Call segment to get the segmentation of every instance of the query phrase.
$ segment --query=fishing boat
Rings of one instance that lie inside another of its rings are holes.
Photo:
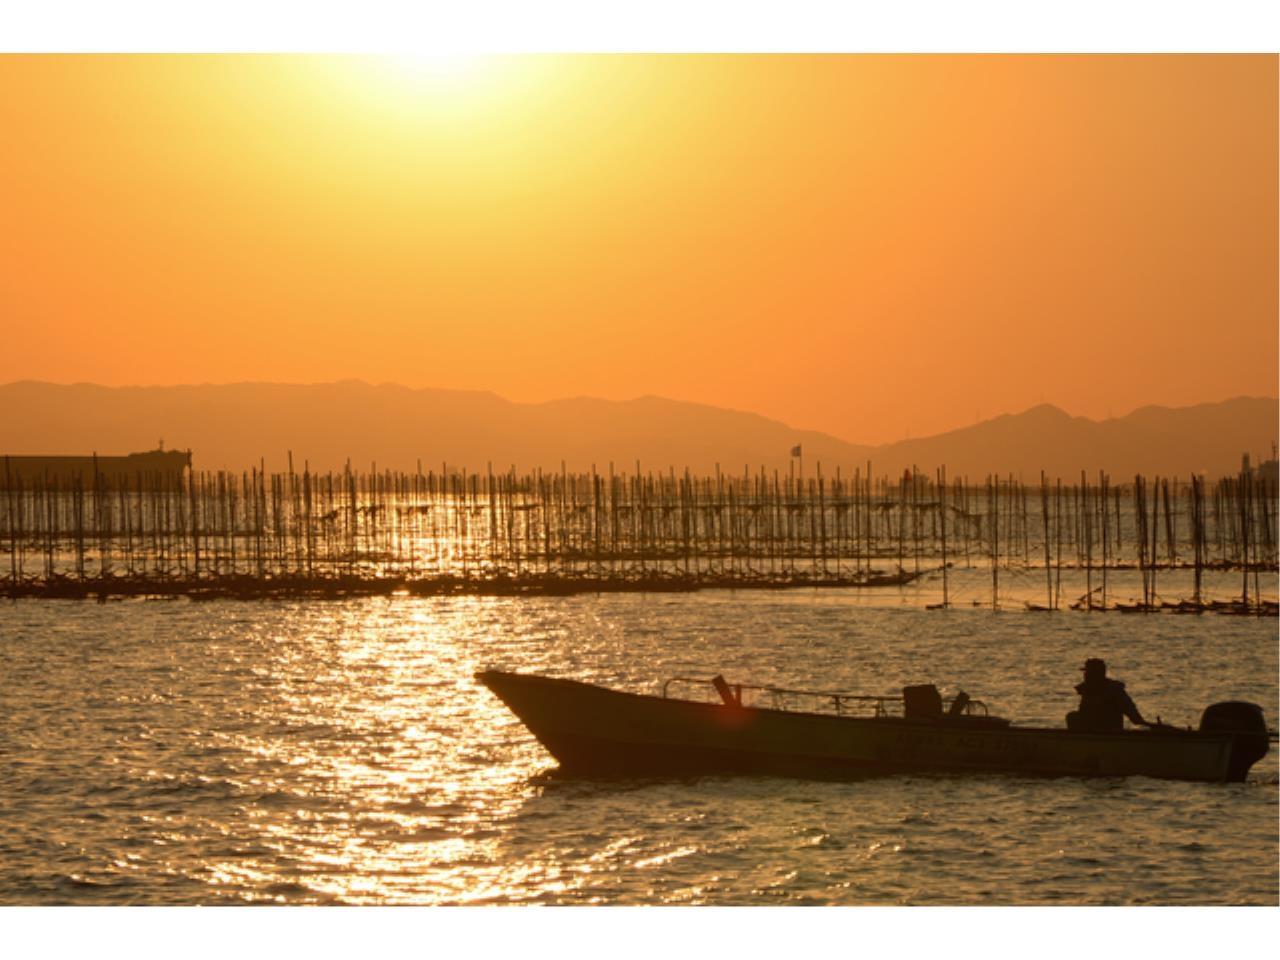
[[[906,687],[898,698],[727,683],[720,675],[711,679],[676,677],[664,682],[660,695],[632,694],[573,680],[487,669],[475,676],[510,708],[569,775],[639,777],[738,774],[847,778],[914,772],[1001,773],[1041,776],[1116,777],[1137,775],[1176,780],[1239,782],[1268,751],[1271,738],[1260,706],[1237,700],[1208,706],[1197,730],[1166,726],[1102,733],[1018,726],[989,714],[985,704],[962,693],[945,700],[933,685]]]

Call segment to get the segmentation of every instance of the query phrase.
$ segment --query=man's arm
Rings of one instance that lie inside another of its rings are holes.
[[[1125,716],[1136,725],[1149,726],[1148,722],[1143,718],[1135,703],[1125,690],[1121,689],[1118,692],[1121,706]]]

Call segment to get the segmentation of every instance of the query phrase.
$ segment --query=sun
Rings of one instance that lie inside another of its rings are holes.
[[[470,51],[451,49],[440,49],[385,54],[368,58],[367,62],[372,73],[390,87],[398,87],[407,95],[454,96],[469,93],[489,80],[494,68],[494,58]]]
[[[322,61],[335,85],[366,104],[395,113],[407,111],[414,116],[468,114],[482,107],[501,86],[500,77],[504,72],[502,58],[458,49],[428,50],[339,57]]]
[[[481,65],[483,58],[480,54],[460,51],[441,50],[389,55],[384,58],[387,71],[401,73],[406,79],[439,80],[461,79],[475,72]]]

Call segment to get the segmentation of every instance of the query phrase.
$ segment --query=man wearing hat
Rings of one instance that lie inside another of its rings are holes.
[[[1067,715],[1067,725],[1069,730],[1092,732],[1117,732],[1124,730],[1124,718],[1128,717],[1136,725],[1149,726],[1125,689],[1125,683],[1106,677],[1106,662],[1097,658],[1089,658],[1083,665],[1084,681],[1075,687],[1081,698],[1078,710]]]

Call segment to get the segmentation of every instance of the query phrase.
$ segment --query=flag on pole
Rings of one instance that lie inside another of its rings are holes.
[[[802,454],[801,445],[796,445],[791,449],[790,456],[795,457],[800,457]]]

